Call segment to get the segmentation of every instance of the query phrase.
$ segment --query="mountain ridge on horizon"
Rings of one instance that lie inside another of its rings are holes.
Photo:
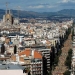
[[[44,17],[55,16],[66,16],[75,17],[75,9],[65,9],[55,12],[42,12],[28,11],[23,11],[25,10],[21,11],[23,10],[19,11],[19,14],[20,18],[25,18],[23,17],[30,18],[35,18],[42,17],[46,18]],[[13,17],[18,17],[18,10],[11,10],[11,13],[15,16]],[[0,18],[2,18],[5,13],[5,10],[4,9],[0,9]]]

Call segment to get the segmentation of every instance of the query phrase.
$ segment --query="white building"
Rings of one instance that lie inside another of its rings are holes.
[[[7,65],[0,65],[0,74],[3,75],[28,75],[28,73],[26,73],[23,71],[24,69],[25,68],[19,65],[9,64],[5,64]]]

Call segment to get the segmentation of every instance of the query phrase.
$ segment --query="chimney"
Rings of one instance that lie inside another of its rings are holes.
[[[31,53],[32,57],[34,57],[34,50],[32,50]]]
[[[19,62],[19,56],[20,55],[16,54],[16,61]]]

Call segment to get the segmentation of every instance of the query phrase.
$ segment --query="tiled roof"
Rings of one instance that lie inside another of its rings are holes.
[[[9,57],[0,57],[0,60],[4,60],[9,59]]]
[[[30,56],[31,52],[32,51],[28,48],[29,49],[25,49],[25,50],[20,52],[19,55],[19,56],[23,55]]]
[[[18,54],[20,55],[19,56],[23,55],[30,56],[31,55],[31,51],[28,47],[28,49],[26,49]],[[37,59],[39,58],[42,59],[42,57],[41,53],[35,50],[34,51],[34,56],[33,57]]]
[[[20,56],[25,55],[26,55],[26,57],[32,56],[31,55],[31,51],[33,51],[29,48],[27,49],[26,49],[20,52],[19,55],[19,57],[20,55],[19,60],[22,62],[26,61],[23,59],[25,58]],[[35,49],[32,57],[35,59],[42,59],[42,53],[36,50]],[[11,60],[16,61],[16,56],[14,54],[12,57],[11,55]]]
[[[40,52],[36,51],[34,51],[34,58],[36,59],[39,58],[37,59],[42,59],[42,54]]]

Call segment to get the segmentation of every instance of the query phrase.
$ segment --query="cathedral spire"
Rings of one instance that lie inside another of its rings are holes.
[[[10,9],[9,10],[9,14],[11,14]]]

